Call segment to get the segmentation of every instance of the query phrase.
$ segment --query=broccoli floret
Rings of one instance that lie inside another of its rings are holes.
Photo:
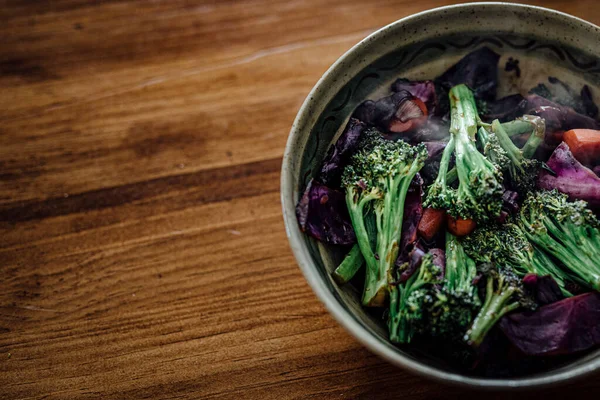
[[[398,243],[400,239],[405,199],[410,183],[424,164],[427,157],[427,151],[425,145],[412,146],[402,141],[387,140],[375,129],[365,132],[357,151],[352,157],[349,165],[345,168],[342,180],[346,190],[346,201],[353,227],[357,237],[357,242],[364,257],[367,267],[362,303],[366,306],[384,306],[388,295],[388,286],[393,266],[398,254]],[[373,233],[366,228],[366,218],[371,212],[375,215],[376,227],[376,237],[373,241]],[[375,243],[374,250],[371,246],[371,240]]]
[[[449,94],[451,109],[451,136],[442,156],[438,176],[429,189],[425,204],[431,208],[446,209],[451,216],[483,222],[495,217],[500,213],[502,202],[502,174],[498,167],[477,150],[475,143],[478,121],[477,110],[472,92],[464,85],[459,85],[452,88]],[[457,189],[450,188],[447,180],[448,168],[452,153],[456,157],[456,169],[459,182]]]
[[[488,131],[485,127],[481,127],[478,132],[477,136],[478,142],[485,156],[501,170],[508,168],[510,161],[505,150],[500,145],[498,138],[495,134]]]
[[[553,256],[561,262],[561,266],[568,276],[579,283],[600,291],[600,230],[600,223],[594,214],[587,207],[587,203],[581,200],[569,202],[567,195],[561,193],[556,190],[531,193],[525,200],[519,215],[519,225],[527,237],[542,252]]]
[[[521,307],[525,307],[529,309],[535,309],[535,304],[527,294],[523,287],[521,278],[509,267],[491,268],[488,263],[483,265],[488,269],[483,271],[486,279],[486,293],[484,303],[469,329],[465,335],[464,339],[470,346],[477,347],[481,344],[489,331],[502,317],[508,313]]]
[[[479,263],[493,263],[509,266],[521,274],[550,275],[556,281],[564,295],[569,298],[572,294],[565,288],[565,273],[549,258],[535,249],[519,226],[510,222],[500,225],[488,225],[479,227],[471,234],[463,238],[463,244],[468,255]]]
[[[425,305],[431,302],[431,298],[433,286],[441,282],[441,269],[433,261],[433,255],[427,254],[422,257],[420,265],[415,273],[404,283],[394,282],[390,284],[390,306],[388,320],[388,326],[391,341],[395,343],[409,343],[414,335],[418,332],[424,318]]]
[[[483,128],[480,129],[478,138],[484,147],[484,154],[502,170],[507,172],[512,186],[518,193],[524,194],[535,189],[538,174],[540,169],[544,164],[538,160],[529,158],[524,155],[528,154],[530,158],[534,153],[538,146],[542,143],[545,130],[545,125],[542,119],[537,117],[526,119],[535,127],[529,139],[521,151],[512,141],[501,123],[497,120],[493,121],[491,125],[492,132],[488,132]]]
[[[447,232],[446,237],[446,264],[442,289],[435,288],[426,299],[425,304],[426,316],[421,326],[421,331],[434,337],[440,337],[455,342],[460,342],[471,323],[477,311],[481,306],[476,287],[473,283],[477,273],[475,262],[465,254],[463,247],[455,236]]]

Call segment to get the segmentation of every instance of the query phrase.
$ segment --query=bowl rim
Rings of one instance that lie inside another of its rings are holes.
[[[558,373],[549,372],[548,376],[516,378],[479,378],[446,371],[427,365],[396,352],[390,352],[386,344],[376,338],[370,330],[359,322],[354,314],[342,306],[315,271],[314,262],[302,237],[295,214],[295,204],[291,195],[295,189],[292,161],[295,152],[294,145],[302,135],[299,125],[309,112],[319,89],[327,80],[343,71],[343,64],[345,60],[368,42],[376,39],[389,29],[421,17],[454,9],[478,7],[503,7],[523,10],[527,10],[556,15],[600,31],[599,26],[572,15],[544,7],[504,2],[475,2],[443,6],[415,13],[395,21],[374,31],[349,49],[330,66],[313,87],[300,108],[292,125],[283,156],[280,186],[280,192],[284,223],[289,243],[298,264],[307,282],[328,311],[346,331],[372,352],[394,365],[423,377],[429,378],[439,382],[448,383],[460,386],[483,389],[508,389],[545,387],[562,383],[589,375],[600,368],[600,358]]]

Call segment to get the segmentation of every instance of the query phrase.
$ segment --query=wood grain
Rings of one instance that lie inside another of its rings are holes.
[[[285,236],[279,201],[279,168],[289,127],[308,91],[333,61],[370,32],[405,15],[450,2],[436,0],[360,1],[106,1],[65,0],[61,1],[0,1],[0,17],[0,231],[0,399],[270,398],[415,398],[478,397],[482,394],[443,386],[392,367],[367,351],[335,323],[308,287],[294,261]],[[534,1],[600,23],[595,0],[573,1]],[[581,398],[600,388],[595,379],[574,386],[535,394],[568,394]]]

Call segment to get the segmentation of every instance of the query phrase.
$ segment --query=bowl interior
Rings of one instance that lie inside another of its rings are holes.
[[[390,93],[390,85],[397,77],[418,80],[435,78],[466,54],[482,46],[487,46],[502,56],[499,63],[500,76],[498,97],[519,92],[524,95],[538,83],[548,83],[548,76],[557,77],[578,90],[585,84],[589,85],[596,99],[600,98],[600,57],[573,38],[591,27],[575,19],[574,24],[577,28],[567,32],[566,28],[554,35],[543,35],[544,29],[529,32],[523,28],[515,29],[510,23],[497,25],[498,19],[517,20],[526,12],[548,26],[548,30],[556,29],[570,17],[547,10],[513,5],[475,4],[437,10],[415,17],[422,20],[396,23],[375,34],[345,55],[318,83],[300,112],[292,131],[283,168],[282,195],[286,225],[292,247],[309,282],[333,314],[356,336],[377,352],[394,362],[438,378],[478,385],[501,386],[518,386],[550,383],[589,371],[600,363],[600,349],[552,370],[533,375],[492,380],[465,376],[446,363],[411,346],[397,347],[388,343],[387,330],[381,319],[361,306],[360,299],[361,289],[350,284],[340,287],[329,276],[344,256],[342,249],[325,245],[299,233],[295,218],[291,209],[309,181],[318,169],[329,147],[341,133],[355,107],[365,99],[376,99]],[[444,26],[431,24],[440,16],[450,18],[468,15],[473,11],[478,15],[477,22]],[[390,35],[415,35],[415,40],[406,40],[390,44]],[[519,77],[515,70],[506,70],[505,65],[509,59],[519,60]],[[493,21],[488,29],[481,28],[485,23]]]

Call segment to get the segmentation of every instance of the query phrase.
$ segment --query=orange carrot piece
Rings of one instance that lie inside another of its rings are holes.
[[[575,158],[583,164],[595,164],[598,159],[600,159],[600,131],[589,129],[573,129],[568,131],[563,135],[563,139],[569,147]]]
[[[420,221],[418,225],[418,234],[423,238],[428,241],[432,240],[435,235],[441,228],[444,222],[445,218],[445,211],[436,209],[429,208],[425,208],[422,216]]]
[[[448,231],[454,235],[459,237],[468,235],[475,230],[476,226],[476,222],[471,219],[459,219],[461,218],[456,219],[448,215],[447,217]]]

